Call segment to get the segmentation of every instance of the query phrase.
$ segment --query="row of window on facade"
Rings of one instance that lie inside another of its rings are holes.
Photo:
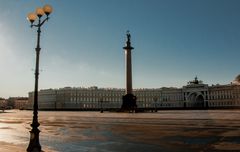
[[[122,96],[118,97],[70,97],[70,102],[79,102],[83,101],[92,102],[97,102],[101,100],[106,101],[122,101]],[[156,97],[138,97],[137,100],[140,101],[155,101],[153,100],[160,101],[180,101],[182,100],[182,96],[178,96],[174,95],[176,96],[161,96],[154,99]],[[240,98],[240,94],[233,96],[235,95],[229,94],[222,94],[220,95],[211,95],[209,96],[209,100],[213,100],[226,99]],[[54,97],[41,96],[41,100],[47,102],[52,100],[56,100],[56,98]]]
[[[84,92],[79,92],[75,93],[75,91],[73,94],[73,91],[66,93],[62,92],[58,92],[57,94],[62,96],[67,95],[73,97],[120,97],[124,95],[125,94],[124,91],[117,91],[111,92],[113,91],[107,91],[107,90],[103,92],[102,91],[100,92],[91,92],[91,90]],[[176,92],[170,93],[154,92],[155,93],[149,92],[134,92],[135,95],[141,97],[153,97],[161,95],[170,96],[175,95],[180,93],[174,93]]]
[[[223,102],[209,102],[209,106],[214,106],[212,107],[217,106],[240,106],[240,102],[236,101],[225,101]]]
[[[86,109],[103,108],[120,108],[121,106],[121,102],[115,102],[95,103],[85,103],[87,102],[79,103],[70,103],[64,102],[66,103],[55,104],[57,103],[41,103],[39,104],[40,108],[71,108],[75,109],[77,108],[82,109]],[[149,108],[174,107],[184,107],[184,102],[151,102],[147,103],[143,102],[138,102],[138,108]],[[218,102],[213,101],[209,101],[208,104],[209,107],[229,106],[240,106],[240,101],[216,101]],[[194,102],[187,102],[186,106],[193,106],[195,105]]]

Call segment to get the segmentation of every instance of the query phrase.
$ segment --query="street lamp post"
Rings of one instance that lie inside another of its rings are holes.
[[[103,104],[102,106],[103,102],[103,98],[100,98],[100,103],[101,109],[100,107],[100,112],[103,113]]]
[[[50,5],[46,5],[42,8],[37,8],[35,13],[29,13],[27,17],[31,24],[31,28],[33,27],[37,27],[37,45],[35,49],[36,51],[36,58],[35,77],[35,81],[34,96],[33,115],[32,125],[31,123],[32,130],[30,132],[30,141],[27,150],[27,152],[41,152],[41,146],[39,142],[39,135],[40,131],[38,128],[40,125],[38,121],[38,86],[39,68],[39,56],[41,48],[40,47],[40,39],[41,27],[45,22],[49,20],[49,15],[52,11],[52,7]],[[41,21],[42,18],[41,18],[45,13],[46,17],[45,19]],[[37,24],[33,24],[34,22],[38,17],[38,22]]]
[[[155,107],[154,105],[155,109],[155,112],[157,112],[157,102],[158,98],[156,97],[154,97],[154,99],[153,97],[154,103]]]

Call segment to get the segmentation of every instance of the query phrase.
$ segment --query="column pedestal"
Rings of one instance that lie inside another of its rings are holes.
[[[131,110],[135,111],[137,107],[136,100],[137,99],[136,96],[135,96],[132,94],[127,94],[123,96],[122,99],[123,100],[121,108],[122,111],[131,111]]]

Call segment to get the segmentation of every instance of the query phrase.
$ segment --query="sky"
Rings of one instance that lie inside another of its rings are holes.
[[[132,47],[136,48],[132,51],[133,81],[133,88],[181,87],[185,85],[196,76],[206,84],[229,84],[240,72],[240,0],[235,0],[0,0],[0,93],[0,97],[28,96],[28,92],[33,91],[34,85],[35,52],[37,33],[36,28],[30,28],[30,24],[26,19],[27,14],[34,11],[36,7],[41,7],[48,3],[54,8],[49,20],[42,26],[41,41],[39,89],[70,87],[88,87],[92,86],[120,88],[125,88],[125,64],[123,47],[125,43],[127,29],[131,34]]]

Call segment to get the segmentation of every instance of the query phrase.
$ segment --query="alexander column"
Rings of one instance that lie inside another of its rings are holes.
[[[125,45],[126,46],[122,48],[125,50],[125,57],[126,75],[126,93],[123,97],[123,101],[121,109],[124,110],[133,110],[137,107],[136,102],[136,96],[133,95],[132,90],[132,71],[131,54],[131,50],[135,49],[131,46],[131,36],[128,30],[126,35],[127,36],[127,40]]]

